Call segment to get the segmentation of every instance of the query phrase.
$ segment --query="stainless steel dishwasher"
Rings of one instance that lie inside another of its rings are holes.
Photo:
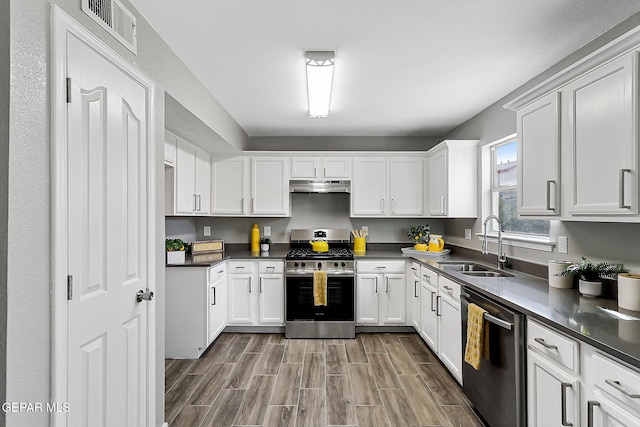
[[[491,427],[526,427],[525,371],[526,373],[525,353],[524,315],[509,309],[502,305],[463,286],[461,293],[462,340],[463,356],[467,335],[468,304],[473,303],[487,311],[484,317],[489,329],[489,357],[481,360],[480,369],[476,371],[471,365],[463,362],[463,390],[478,412]]]

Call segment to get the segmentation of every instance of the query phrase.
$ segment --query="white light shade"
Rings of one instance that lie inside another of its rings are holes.
[[[309,108],[309,116],[316,118],[328,117],[329,111],[335,52],[331,51],[307,51],[305,54],[306,59],[307,81]]]

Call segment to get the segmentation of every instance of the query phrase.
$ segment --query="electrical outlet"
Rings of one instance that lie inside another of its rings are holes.
[[[472,230],[470,229],[465,229],[465,239],[470,240],[472,239]]]
[[[264,226],[264,237],[270,237],[271,233],[271,229],[270,226]]]
[[[368,231],[368,226],[363,226],[360,228],[364,231]]]
[[[211,227],[209,226],[204,226],[204,228],[203,233],[205,237],[207,237],[211,235]]]
[[[568,237],[566,236],[558,236],[558,252],[562,254],[567,254],[568,252]]]

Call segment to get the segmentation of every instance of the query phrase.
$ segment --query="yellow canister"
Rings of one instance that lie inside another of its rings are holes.
[[[366,251],[366,238],[362,237],[355,237],[354,240],[354,251],[357,255],[361,255],[365,253]]]

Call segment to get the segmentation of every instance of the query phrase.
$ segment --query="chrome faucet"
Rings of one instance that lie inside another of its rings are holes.
[[[488,248],[487,231],[487,224],[491,219],[495,219],[498,224],[498,247],[497,251],[498,259],[498,269],[504,269],[507,262],[507,258],[503,251],[502,232],[502,227],[500,219],[495,215],[490,215],[486,217],[483,223],[483,237],[482,254],[489,254]]]

